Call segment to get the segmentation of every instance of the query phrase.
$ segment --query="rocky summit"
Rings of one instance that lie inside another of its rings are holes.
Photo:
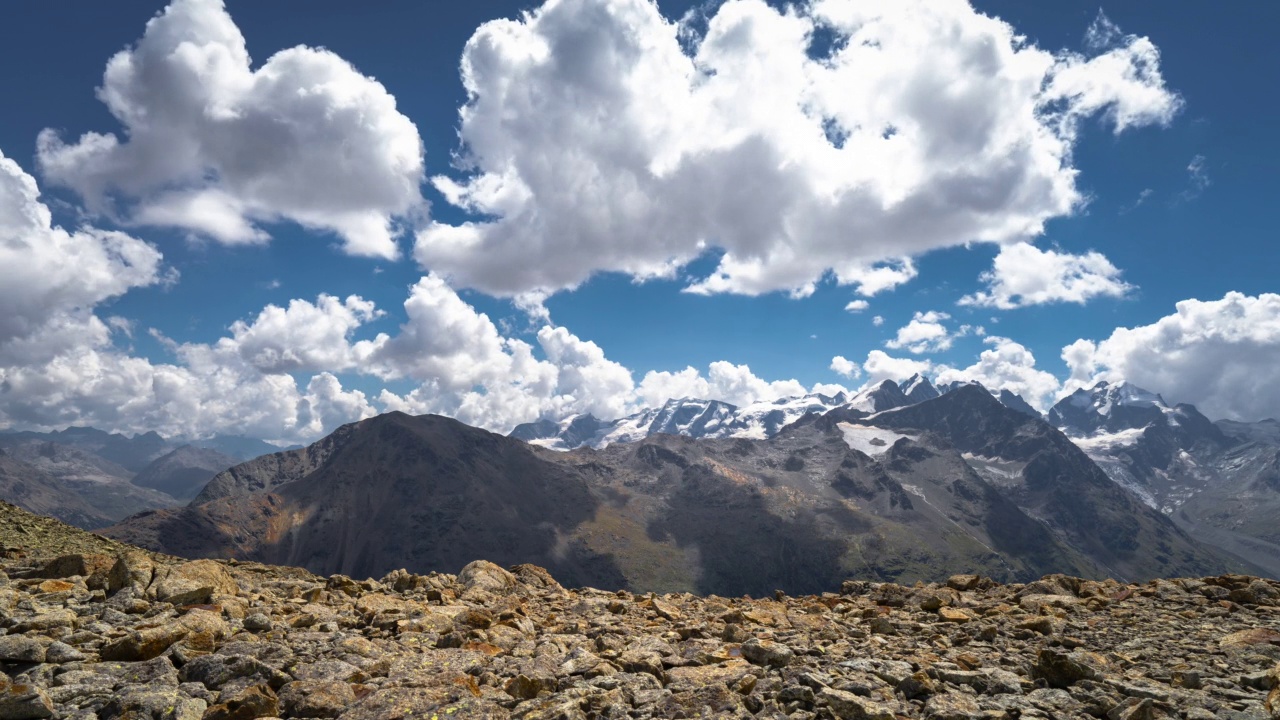
[[[0,507],[0,570],[0,718],[156,719],[343,718],[349,720],[409,718],[788,718],[813,719],[1182,718],[1264,719],[1280,717],[1280,582],[1236,575],[1130,584],[1053,575],[1025,584],[999,584],[976,575],[956,575],[941,583],[907,585],[853,581],[816,595],[739,598],[565,588],[540,567],[473,561],[456,574],[394,572],[374,581],[238,561],[184,560],[146,553],[6,506]]]

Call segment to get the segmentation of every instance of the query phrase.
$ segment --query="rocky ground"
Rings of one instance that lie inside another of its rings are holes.
[[[265,717],[331,718],[735,718],[1110,718],[1280,718],[1280,583],[1243,576],[1164,580],[1135,585],[1052,576],[1026,585],[999,585],[972,575],[914,587],[852,581],[819,596],[748,599],[564,589],[543,569],[527,565],[506,569],[478,560],[457,575],[393,573],[379,580],[316,576],[298,569],[208,560],[188,562],[153,556],[4,507],[0,507],[0,627],[0,718],[233,719]]]

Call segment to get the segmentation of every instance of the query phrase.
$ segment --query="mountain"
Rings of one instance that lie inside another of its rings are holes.
[[[976,472],[995,484],[1024,511],[1045,523],[1060,541],[1079,550],[1103,566],[1106,574],[1116,577],[1175,576],[1208,571],[1223,564],[1223,559],[1202,547],[1164,515],[1142,503],[1119,486],[1064,434],[1044,421],[1006,407],[982,387],[971,385],[957,388],[935,400],[875,416],[867,423],[904,432],[932,432],[960,451]]]
[[[9,456],[42,473],[65,498],[60,502],[73,504],[73,496],[95,510],[95,517],[108,519],[108,524],[144,510],[168,507],[178,503],[173,497],[153,489],[140,487],[132,483],[133,472],[80,447],[44,440],[26,433],[0,435],[0,446]],[[15,497],[0,494],[0,498],[21,505],[21,501]],[[101,527],[103,523],[99,523],[85,527]]]
[[[239,463],[239,459],[224,454],[213,449],[184,445],[154,460],[132,479],[132,483],[140,487],[149,488],[165,493],[179,501],[186,502],[194,498],[215,475]]]
[[[1026,580],[1054,571],[1085,577],[1186,575],[1240,568],[1202,550],[1168,521],[1118,488],[1055,428],[1004,407],[976,386],[873,416],[842,406],[822,415],[806,414],[769,438],[696,438],[665,432],[599,449],[553,451],[439,417],[391,413],[348,425],[307,448],[262,457],[220,473],[188,507],[141,513],[103,531],[105,535],[152,549],[190,557],[230,556],[364,577],[396,569],[456,571],[475,556],[544,565],[574,584],[661,591],[695,591],[725,595],[817,592],[848,577],[915,582],[967,571],[1007,580]],[[687,425],[707,416],[707,410],[680,412],[690,404],[668,404],[665,416]]]
[[[835,396],[816,394],[754,403],[740,408],[720,401],[686,398],[668,400],[662,407],[647,409],[624,418],[602,421],[589,414],[577,415],[558,421],[545,419],[517,426],[508,436],[555,450],[568,450],[584,446],[600,448],[619,443],[634,442],[658,434],[675,434],[698,438],[718,438],[729,437],[766,438],[776,434],[780,429],[811,412],[823,412],[846,403],[847,398],[842,393]]]
[[[30,512],[55,518],[82,528],[97,528],[104,527],[119,519],[106,516],[75,493],[68,492],[59,480],[31,465],[18,460],[0,448],[0,498]]]
[[[908,401],[913,404],[936,398],[942,393],[925,377],[917,373],[913,375],[901,384],[900,388]]]
[[[1280,426],[1273,419],[1257,423],[1211,422],[1192,405],[1182,404],[1171,406],[1159,395],[1127,383],[1100,383],[1089,389],[1081,389],[1060,401],[1049,413],[1049,421],[1058,426],[1116,482],[1202,542],[1225,549],[1256,564],[1273,576],[1280,576]]]

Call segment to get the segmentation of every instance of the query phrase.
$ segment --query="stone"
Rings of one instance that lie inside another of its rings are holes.
[[[895,720],[897,712],[894,706],[869,699],[852,693],[824,687],[817,695],[818,701],[825,703],[834,715],[842,720]]]
[[[23,720],[53,717],[54,713],[53,704],[45,690],[37,686],[11,682],[8,678],[0,679],[0,720]]]
[[[977,616],[967,609],[950,607],[940,607],[937,612],[939,617],[946,622],[961,624],[971,622],[977,619]]]
[[[967,591],[975,589],[981,581],[981,576],[970,574],[957,574],[949,577],[946,584],[951,588],[960,591]]]
[[[46,654],[46,645],[40,642],[37,638],[20,635],[7,635],[0,638],[0,662],[17,663],[38,663],[45,662]]]
[[[772,667],[784,667],[790,664],[794,656],[793,651],[785,645],[771,640],[753,639],[741,645],[742,656],[754,664]]]
[[[972,697],[958,693],[932,695],[925,704],[922,716],[928,720],[980,720],[984,715],[979,705]]]
[[[179,677],[184,682],[197,682],[212,690],[221,690],[227,687],[244,687],[261,684],[276,688],[281,687],[292,679],[289,676],[256,658],[245,655],[226,655],[214,654],[196,658],[182,667]]]
[[[173,566],[163,567],[156,571],[155,576],[148,590],[148,594],[156,599],[178,605],[206,604],[210,602],[214,594],[235,594],[238,588],[234,579],[221,564],[213,560],[197,560]]]
[[[269,617],[262,613],[254,613],[245,617],[242,624],[245,629],[252,632],[261,632],[271,630],[273,626]]]
[[[59,556],[45,564],[38,573],[38,577],[59,579],[76,576],[89,577],[93,575],[108,572],[114,563],[114,559],[107,555],[99,554],[81,554],[77,553]]]
[[[357,698],[351,684],[343,681],[308,681],[304,680],[291,682],[283,686],[278,694],[280,709],[292,716],[312,718],[336,718],[347,708],[354,704]]]
[[[147,556],[140,552],[127,552],[117,557],[107,575],[107,593],[115,593],[126,588],[131,588],[136,596],[143,594],[152,581],[155,569],[155,563]]]
[[[518,581],[513,574],[497,565],[487,561],[479,560],[471,563],[462,568],[458,575],[458,581],[465,591],[480,590],[500,594],[506,593],[517,587]]]
[[[279,715],[279,703],[276,694],[269,686],[260,684],[242,688],[233,692],[223,692],[219,699],[219,703],[208,708],[202,720],[253,720],[257,718],[271,718]]]
[[[1107,663],[1106,659],[1094,653],[1078,650],[1067,652],[1052,648],[1042,648],[1038,653],[1036,662],[1032,669],[1033,676],[1043,679],[1053,688],[1067,688],[1082,680],[1100,680],[1105,676]]]

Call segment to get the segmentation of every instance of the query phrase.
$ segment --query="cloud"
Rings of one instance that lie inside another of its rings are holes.
[[[239,320],[231,325],[231,337],[219,341],[224,347],[235,350],[250,365],[264,372],[276,373],[324,370],[338,372],[353,369],[376,344],[364,343],[354,347],[350,342],[351,334],[360,326],[384,314],[373,303],[353,294],[344,301],[322,293],[315,303],[297,299],[290,301],[286,309],[272,304],[265,307],[251,324]]]
[[[706,377],[690,366],[679,372],[651,371],[646,374],[637,389],[640,405],[650,407],[660,405],[668,399],[685,397],[718,400],[739,406],[786,397],[805,394],[808,390],[796,380],[767,381],[756,376],[746,364],[736,365],[724,360],[710,363]],[[833,386],[823,386],[828,390]]]
[[[1028,243],[1017,243],[1001,247],[993,263],[993,268],[979,276],[988,289],[962,297],[957,303],[962,306],[991,307],[1002,309],[1012,309],[1034,305],[1065,302],[1082,304],[1096,297],[1123,297],[1134,287],[1120,279],[1121,272],[1103,254],[1092,251],[1079,255],[1049,250],[1041,250]]]
[[[86,331],[105,338],[108,331],[102,323],[90,323],[92,308],[135,287],[155,285],[172,276],[162,268],[162,254],[149,244],[122,233],[83,227],[72,232],[53,224],[49,208],[41,202],[36,180],[0,151],[0,361],[37,357],[78,341],[77,334]]]
[[[869,296],[914,277],[910,259],[930,250],[974,242],[1013,242],[1036,237],[1048,220],[1072,214],[1081,204],[1072,157],[1081,119],[1101,113],[1114,131],[1168,122],[1181,104],[1160,77],[1157,49],[1148,39],[1122,33],[1100,16],[1089,53],[1051,53],[1027,43],[1016,29],[961,2],[867,3],[825,0],[774,8],[758,0],[729,0],[705,15],[705,31],[667,19],[648,0],[556,0],[512,19],[487,22],[468,40],[460,66],[469,101],[460,109],[461,154],[468,172],[430,180],[449,203],[472,214],[464,223],[431,222],[416,235],[415,258],[464,286],[503,296],[576,287],[597,272],[617,271],[637,278],[670,277],[699,255],[718,253],[719,267],[687,286],[694,292],[757,294],[783,290],[802,297],[827,277]],[[816,47],[819,34],[834,40]]]
[[[396,109],[395,99],[379,84],[330,51],[300,46],[280,51],[253,70],[243,36],[219,0],[176,0],[149,22],[140,41],[109,59],[98,96],[123,127],[123,136],[90,132],[70,144],[49,128],[38,139],[38,160],[46,181],[76,190],[93,211],[118,214],[124,223],[182,228],[227,244],[267,242],[268,236],[260,224],[285,220],[339,235],[348,254],[396,258],[397,219],[417,211],[422,202],[419,186],[424,176],[422,144],[414,124]]]
[[[944,351],[951,348],[955,336],[944,326],[943,321],[950,319],[950,314],[935,311],[921,312],[917,311],[910,322],[898,330],[895,338],[885,342],[886,347],[893,349],[905,349],[914,354],[930,353]],[[965,325],[959,334],[967,333],[971,328]]]
[[[879,327],[884,325],[885,319],[881,315],[877,315],[872,318],[872,322],[874,326]]]
[[[907,379],[916,374],[927,375],[931,373],[934,367],[932,362],[925,360],[916,360],[908,358],[898,358],[890,356],[879,350],[873,350],[868,353],[867,359],[862,366],[867,375],[866,387],[881,384],[885,380],[893,380],[897,382]]]
[[[847,312],[854,313],[861,313],[869,308],[869,302],[861,299],[857,299],[849,302],[844,308]]]
[[[1205,168],[1206,158],[1202,155],[1196,154],[1186,168],[1188,175],[1188,188],[1178,195],[1178,199],[1185,202],[1198,198],[1212,183]]]
[[[833,357],[829,367],[833,371],[842,376],[852,379],[858,378],[862,373],[857,364],[841,356]]]
[[[1061,386],[1060,380],[1051,373],[1037,369],[1034,355],[1023,345],[1004,337],[992,336],[983,341],[991,347],[981,353],[977,362],[965,368],[940,367],[936,379],[938,383],[973,381],[978,382],[990,390],[995,391],[1006,389],[1018,395],[1042,412],[1047,410]]]
[[[1164,395],[1169,401],[1193,403],[1209,417],[1251,420],[1280,415],[1280,326],[1280,295],[1267,293],[1251,296],[1232,291],[1219,300],[1189,299],[1176,303],[1176,312],[1148,325],[1117,329],[1107,338],[1097,342],[1083,338],[1063,349],[1062,357],[1072,372],[1064,392],[1091,385],[1098,380],[1125,380]]]

